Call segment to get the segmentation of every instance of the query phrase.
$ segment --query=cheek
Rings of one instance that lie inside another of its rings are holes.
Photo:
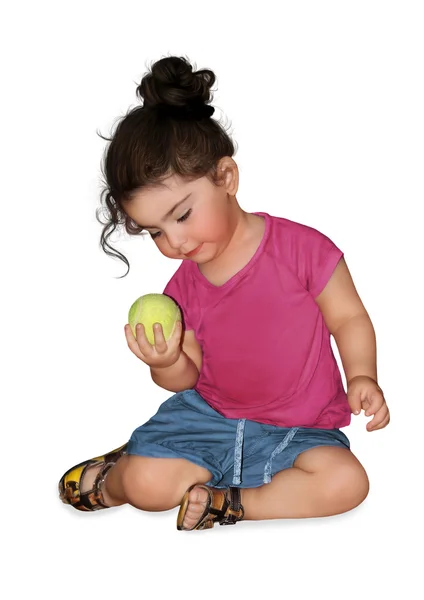
[[[203,224],[198,234],[199,240],[201,236],[203,241],[211,241],[209,242],[217,241],[226,237],[228,232],[227,231],[227,226],[226,221],[215,216],[211,216],[211,218],[207,219]]]
[[[165,256],[169,258],[177,258],[181,259],[181,254],[176,250],[170,246],[165,235],[164,234],[155,240],[154,239],[155,244],[160,252]]]
[[[161,240],[161,242],[156,242],[156,245],[159,251],[165,256],[169,258],[181,258],[180,254],[169,245],[166,240],[164,241]]]

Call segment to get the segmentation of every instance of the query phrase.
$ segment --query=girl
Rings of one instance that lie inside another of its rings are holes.
[[[65,473],[59,484],[61,500],[81,510],[96,510],[128,503],[143,510],[160,511],[180,506],[177,529],[193,530],[250,519],[317,517],[339,514],[360,505],[370,489],[365,470],[350,450],[349,440],[340,429],[350,423],[351,413],[373,415],[366,428],[372,432],[388,425],[390,417],[383,393],[377,382],[375,337],[372,323],[358,295],[341,252],[329,238],[312,228],[262,212],[246,213],[237,202],[238,168],[233,158],[234,144],[221,126],[212,118],[211,90],[216,78],[211,70],[195,71],[185,58],[167,57],[155,63],[136,89],[144,103],[127,114],[118,125],[105,154],[104,171],[107,184],[102,194],[106,217],[100,243],[106,253],[121,258],[130,270],[128,260],[108,244],[108,237],[122,224],[129,234],[149,233],[164,256],[183,261],[163,291],[180,305],[184,318],[166,343],[160,325],[154,325],[155,344],[150,345],[140,324],[135,339],[127,323],[125,333],[129,349],[149,367],[156,384],[174,393],[148,422],[135,430],[127,444],[106,455],[83,462]],[[337,343],[347,381],[347,394],[331,348],[330,334]]]

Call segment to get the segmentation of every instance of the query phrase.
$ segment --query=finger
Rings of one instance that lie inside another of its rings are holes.
[[[133,353],[139,358],[143,361],[144,357],[140,350],[138,343],[132,332],[131,328],[129,324],[126,324],[124,328],[126,338],[128,346]]]
[[[390,414],[387,414],[386,416],[380,424],[372,427],[368,427],[369,423],[367,426],[367,430],[370,431],[375,431],[383,428],[387,426],[390,421]]]
[[[382,420],[381,424],[371,430],[373,431],[384,428],[385,427],[389,424],[390,420],[390,414],[387,414],[387,415],[383,421]]]
[[[162,354],[166,352],[168,348],[166,341],[164,336],[162,327],[160,323],[154,323],[153,327],[154,339],[154,343],[156,351],[160,354]]]
[[[362,407],[360,393],[356,392],[357,393],[350,393],[350,395],[348,391],[347,398],[348,396],[348,400],[352,413],[356,414],[357,416],[360,412]]]
[[[383,405],[374,415],[374,417],[368,422],[366,426],[368,430],[373,430],[377,428],[379,428],[380,424],[385,420],[389,412],[386,404]]]
[[[177,321],[175,325],[171,335],[166,341],[165,351],[173,352],[177,349],[180,344],[182,328],[182,325],[180,321]]]
[[[370,396],[368,402],[369,406],[365,409],[365,416],[369,416],[376,413],[385,403],[383,394],[379,391],[374,391]]]
[[[144,325],[141,323],[136,324],[136,339],[140,350],[144,356],[148,356],[151,354],[153,346],[152,346],[147,338]]]
[[[179,345],[181,341],[182,331],[182,321],[177,321],[171,336],[168,341],[168,345],[173,347],[173,349]]]

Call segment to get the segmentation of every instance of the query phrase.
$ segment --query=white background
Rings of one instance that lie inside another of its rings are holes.
[[[17,2],[2,9],[1,176],[1,309],[2,463],[1,490],[2,586],[8,598],[112,599],[133,598],[212,598],[237,592],[261,597],[326,598],[422,597],[422,476],[423,360],[422,279],[422,223],[419,216],[423,199],[423,4],[411,1],[215,2]],[[204,532],[182,533],[175,529],[176,510],[151,514],[127,507],[91,514],[80,513],[59,503],[56,483],[67,467],[125,443],[134,428],[146,421],[170,394],[152,383],[148,370],[127,348],[123,329],[131,302],[144,293],[161,291],[180,263],[161,257],[150,240],[121,236],[116,245],[131,261],[130,275],[120,280],[126,266],[106,256],[99,246],[100,227],[94,214],[99,202],[102,154],[106,144],[96,133],[108,136],[117,120],[138,103],[134,90],[151,62],[170,54],[187,56],[198,68],[211,68],[216,73],[215,116],[227,124],[239,148],[235,157],[240,169],[239,203],[247,211],[264,211],[310,225],[328,235],[342,250],[377,332],[379,378],[393,417],[387,429],[368,434],[363,413],[346,429],[353,451],[368,471],[372,489],[364,504],[347,514],[323,519],[249,522]]]

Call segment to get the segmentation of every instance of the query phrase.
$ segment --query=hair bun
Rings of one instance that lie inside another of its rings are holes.
[[[144,107],[155,107],[162,108],[167,105],[172,113],[172,107],[198,107],[211,101],[212,97],[211,89],[216,79],[215,74],[209,69],[194,71],[189,61],[183,57],[172,56],[161,59],[153,64],[150,71],[144,76],[136,91],[137,95],[144,100]],[[206,107],[213,111],[213,107]]]

